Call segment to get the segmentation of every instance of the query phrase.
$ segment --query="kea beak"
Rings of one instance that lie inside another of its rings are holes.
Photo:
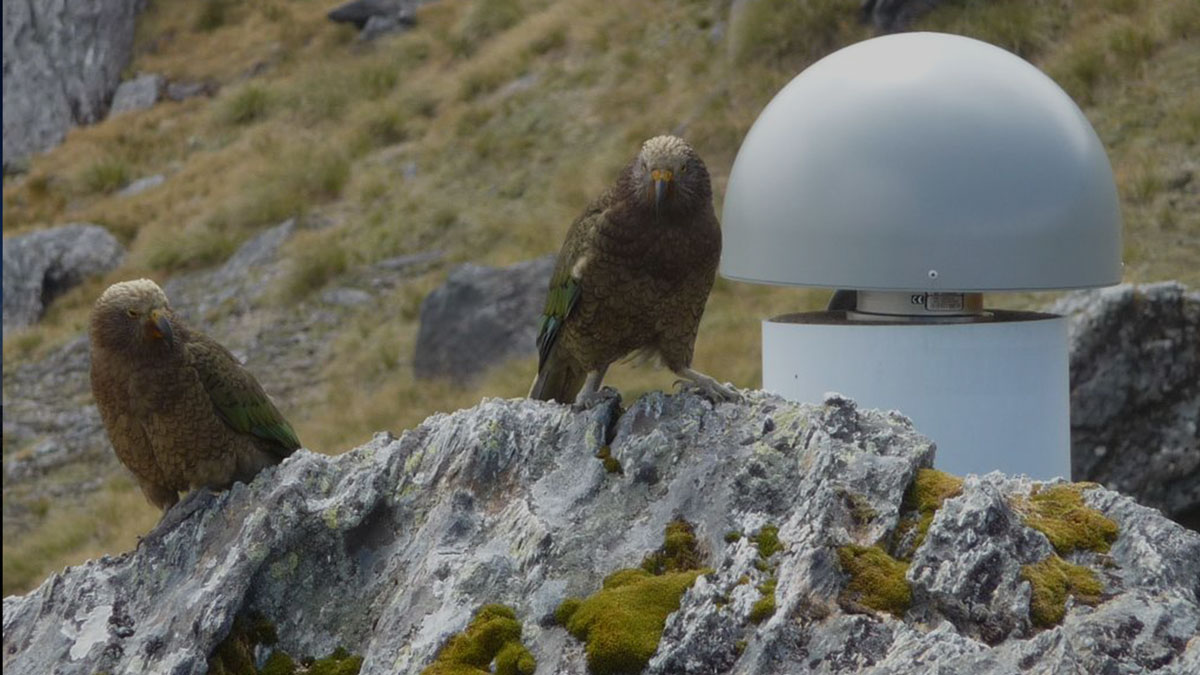
[[[159,310],[153,310],[150,314],[146,326],[148,334],[157,339],[163,339],[169,347],[173,346],[173,332],[170,323],[166,314]]]
[[[655,201],[655,211],[657,217],[660,213],[663,200],[673,178],[673,173],[669,170],[664,170],[656,169],[651,172],[651,177],[654,185]]]

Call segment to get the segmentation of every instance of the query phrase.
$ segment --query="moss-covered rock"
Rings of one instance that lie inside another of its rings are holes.
[[[778,526],[769,524],[763,526],[758,533],[750,536],[750,540],[756,545],[759,551],[760,558],[764,560],[768,558],[775,553],[782,550],[783,546],[778,537]]]
[[[343,647],[339,647],[327,657],[306,662],[304,675],[357,675],[360,671],[363,660],[362,656],[351,655]]]
[[[621,569],[605,578],[602,590],[581,601],[566,601],[556,614],[572,635],[585,643],[590,671],[598,675],[641,672],[657,648],[667,617],[678,609],[683,593],[705,570],[695,570],[654,575],[642,569]]]
[[[1060,624],[1065,614],[1066,597],[1071,594],[1080,602],[1093,605],[1099,602],[1103,587],[1095,573],[1087,567],[1068,563],[1055,554],[1044,560],[1021,568],[1021,577],[1031,584],[1030,618],[1034,625],[1045,628]]]
[[[623,468],[620,462],[612,456],[610,446],[604,444],[596,454],[596,458],[601,460],[606,471],[611,474],[616,474],[623,475]]]
[[[298,672],[308,675],[357,675],[363,661],[362,657],[349,654],[344,648],[339,647],[329,656],[319,659],[305,659],[303,669],[299,669],[294,659],[284,651],[276,649],[270,655],[259,670],[255,664],[254,652],[257,646],[273,646],[278,640],[275,627],[259,613],[236,617],[228,635],[214,650],[208,661],[210,675],[294,675]]]
[[[698,548],[693,528],[690,524],[683,520],[674,520],[666,526],[663,544],[661,548],[645,557],[641,565],[642,569],[654,575],[699,569],[702,564],[702,556]]]
[[[912,598],[911,588],[905,576],[910,563],[893,558],[879,546],[866,547],[854,545],[846,545],[837,550],[839,561],[843,569],[851,577],[841,595],[841,600],[858,603],[877,610],[889,612],[898,617],[903,616],[911,604]]]
[[[248,615],[239,615],[235,617],[233,624],[226,638],[215,648],[208,661],[209,673],[213,675],[258,675],[254,657],[255,648],[260,645],[271,646],[277,642],[277,634],[273,625],[260,614],[255,613]]]
[[[946,499],[960,495],[963,488],[963,479],[934,469],[923,468],[918,470],[902,501],[901,510],[904,515],[898,525],[896,535],[897,542],[903,539],[908,532],[915,530],[915,535],[910,548],[913,552],[923,543],[936,512]]]
[[[702,561],[692,526],[684,520],[674,520],[665,529],[663,546],[643,560],[642,567],[617,570],[606,577],[599,591],[585,599],[571,598],[564,600],[556,610],[556,619],[575,637],[584,642],[590,671],[597,675],[641,672],[657,649],[667,617],[678,609],[683,594],[696,578],[710,570],[700,568]]]
[[[758,586],[758,590],[762,596],[752,607],[748,618],[754,623],[760,623],[774,614],[776,607],[776,599],[775,592],[777,584],[777,579],[771,576],[768,580]]]
[[[1116,523],[1098,511],[1085,505],[1082,494],[1083,490],[1092,488],[1096,485],[1075,483],[1055,485],[1048,487],[1034,486],[1028,501],[1016,505],[1024,514],[1024,521],[1028,526],[1044,533],[1059,555],[1066,555],[1077,550],[1107,552],[1119,533]]]
[[[491,666],[495,660],[495,672],[499,675],[532,675],[536,668],[536,663],[531,653],[520,641],[522,628],[513,611],[504,605],[493,604],[481,607],[465,630],[451,638],[440,650],[432,663],[422,671],[422,675],[476,675],[492,673]]]

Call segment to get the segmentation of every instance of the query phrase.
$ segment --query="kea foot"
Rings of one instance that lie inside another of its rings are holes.
[[[143,545],[152,546],[157,545],[169,533],[195,513],[207,507],[215,498],[215,494],[209,490],[204,488],[193,490],[180,501],[165,512],[156,526],[144,536],[139,538],[138,547]]]
[[[586,388],[578,394],[572,407],[577,412],[591,409],[610,401],[615,400],[619,408],[621,400],[620,393],[615,389],[611,387],[604,387],[598,390],[588,391]]]
[[[711,377],[690,368],[683,368],[675,372],[683,379],[675,381],[681,391],[692,390],[714,403],[743,400],[741,396],[733,387],[721,383]]]

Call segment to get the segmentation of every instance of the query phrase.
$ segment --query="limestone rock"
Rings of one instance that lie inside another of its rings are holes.
[[[117,194],[118,196],[127,197],[135,196],[160,185],[165,182],[166,178],[163,174],[156,174],[135,180],[120,190]]]
[[[448,377],[464,383],[480,375],[490,366],[507,358],[535,353],[538,319],[543,308],[548,280],[553,270],[554,258],[549,256],[502,268],[493,268],[469,264],[462,265],[451,272],[444,285],[435,290],[423,301],[420,312],[420,325],[413,362],[414,374],[419,377]]]
[[[878,30],[882,32],[892,32],[906,30],[914,21],[941,4],[941,0],[861,0],[860,5],[860,12],[864,21],[870,23]]]
[[[339,645],[364,657],[362,674],[418,674],[483,603],[507,603],[523,624],[523,640],[538,660],[539,673],[587,673],[582,646],[547,618],[565,597],[593,593],[607,573],[637,564],[661,542],[665,524],[680,516],[692,524],[712,572],[693,584],[668,622],[648,673],[712,673],[1143,672],[1183,673],[1200,661],[1200,536],[1103,487],[1083,491],[1086,504],[1116,522],[1119,533],[1108,553],[1076,552],[1066,557],[1100,577],[1104,591],[1094,607],[1067,599],[1062,623],[1045,629],[1029,625],[1030,586],[1017,571],[1051,550],[1044,535],[1025,524],[1018,505],[1034,487],[1028,480],[994,474],[966,479],[961,494],[944,501],[905,574],[914,604],[899,616],[845,605],[838,596],[847,583],[836,552],[841,545],[887,543],[901,516],[903,495],[915,474],[933,460],[933,447],[902,415],[861,410],[840,397],[818,405],[796,404],[759,392],[747,392],[744,402],[715,405],[694,395],[647,394],[622,415],[611,397],[588,410],[525,400],[485,400],[475,408],[433,417],[397,439],[385,434],[338,458],[300,451],[247,485],[195,502],[195,510],[166,535],[148,540],[135,551],[66,569],[27,595],[4,598],[3,665],[6,673],[205,672],[207,657],[240,613],[259,613],[276,627],[280,648],[293,655],[325,655]],[[777,578],[775,612],[756,625],[750,615],[766,576]],[[777,524],[781,548],[764,560],[751,535]],[[624,468],[611,474],[595,454],[605,445]]]
[[[113,97],[110,109],[109,116],[118,115],[122,113],[150,108],[158,101],[166,80],[161,75],[153,74],[142,74],[135,78],[122,82],[118,87]]]
[[[87,124],[103,119],[111,96],[119,83],[122,70],[128,65],[132,52],[135,14],[144,0],[97,0],[86,2],[67,0],[3,0],[3,162],[5,166],[30,154],[47,150],[58,144],[72,125]]]
[[[1094,481],[1131,496],[1196,529],[1200,529],[1200,294],[1172,281],[1141,286],[1126,285],[1073,293],[1063,297],[1050,311],[1069,316],[1072,471],[1073,479]]]
[[[40,319],[47,305],[56,297],[89,277],[103,274],[116,267],[124,257],[124,247],[105,229],[97,225],[76,223],[6,238],[3,245],[3,327],[5,332],[29,325]]]
[[[409,28],[416,23],[416,2],[412,0],[351,0],[331,10],[327,15],[330,20],[337,23],[350,23],[360,30],[360,39],[369,40],[385,34]]]

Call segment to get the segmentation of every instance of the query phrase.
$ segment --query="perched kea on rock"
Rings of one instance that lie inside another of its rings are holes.
[[[713,399],[731,399],[737,395],[728,387],[690,368],[698,327],[715,275],[721,252],[721,233],[713,207],[709,174],[703,161],[691,146],[676,136],[657,136],[645,142],[636,158],[622,171],[614,185],[592,203],[570,227],[552,275],[538,337],[539,369],[529,397],[571,403],[596,393],[607,369],[613,362],[633,353],[660,361],[680,377],[691,381]]]
[[[132,471],[147,499],[164,511],[178,502],[178,492],[199,488],[226,489],[235,481],[249,482],[262,468],[276,464],[300,447],[297,436],[258,383],[224,347],[202,333],[191,329],[173,314],[163,290],[151,280],[142,279],[114,284],[99,297],[90,317],[91,387],[102,419],[119,460]]]

